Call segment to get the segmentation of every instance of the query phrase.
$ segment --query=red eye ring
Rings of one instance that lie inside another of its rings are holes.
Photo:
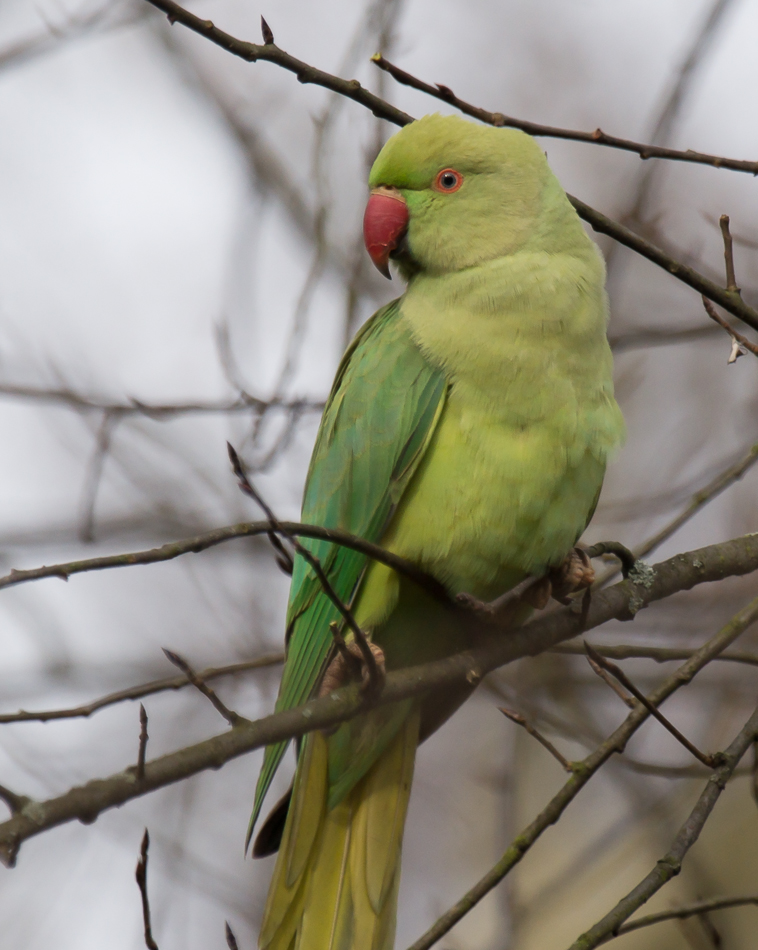
[[[449,194],[458,190],[463,185],[463,177],[457,170],[450,168],[443,168],[436,176],[433,185],[433,189],[441,193]]]

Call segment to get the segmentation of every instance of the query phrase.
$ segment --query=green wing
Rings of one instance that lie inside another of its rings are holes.
[[[404,490],[428,444],[443,405],[447,387],[445,375],[424,359],[400,313],[398,300],[379,310],[364,326],[342,359],[323,415],[306,482],[302,512],[303,522],[342,529],[373,542],[379,542]],[[301,705],[313,694],[333,644],[329,622],[341,619],[306,560],[297,555],[294,566],[287,618],[287,653],[276,711]],[[320,562],[339,597],[348,604],[354,601],[368,560],[363,554],[324,541],[302,539],[302,543]],[[249,835],[257,819],[264,798],[288,744],[284,742],[267,747],[258,784]]]

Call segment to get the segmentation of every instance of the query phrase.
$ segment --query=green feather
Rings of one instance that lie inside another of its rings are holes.
[[[441,411],[447,387],[445,376],[418,350],[395,301],[378,311],[359,333],[342,360],[325,409],[307,477],[302,513],[303,522],[341,528],[373,542],[379,542],[429,441]],[[295,560],[287,619],[288,633],[287,656],[276,711],[292,708],[308,700],[319,680],[333,644],[329,624],[341,616],[323,591],[314,571],[300,555]],[[323,566],[340,599],[352,604],[366,567],[366,556],[323,540],[302,541]],[[249,839],[271,781],[288,745],[285,741],[266,749],[248,834]]]

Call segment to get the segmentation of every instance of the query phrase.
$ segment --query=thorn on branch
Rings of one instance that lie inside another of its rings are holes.
[[[730,217],[725,214],[720,216],[719,223],[723,239],[726,276],[726,291],[741,294],[741,291],[736,282],[736,278],[733,255],[733,240],[730,231]]]
[[[158,946],[153,937],[151,926],[151,915],[147,887],[147,875],[148,853],[150,841],[148,829],[145,828],[140,851],[140,857],[136,868],[135,877],[140,891],[142,906],[145,944],[148,950],[159,950]]]
[[[527,733],[537,740],[560,764],[565,771],[572,773],[573,769],[571,764],[550,741],[543,736],[520,714],[504,707],[498,707],[501,712],[511,721],[523,727]]]
[[[261,16],[261,28],[263,40],[265,45],[274,45],[275,41],[273,33],[267,22],[263,16]]]
[[[164,653],[169,661],[183,672],[187,677],[188,681],[200,691],[213,705],[232,727],[236,726],[242,719],[237,713],[231,710],[225,705],[212,688],[207,685],[196,673],[187,661],[178,654],[166,648],[162,648]]]
[[[701,762],[710,768],[715,768],[722,764],[722,756],[718,754],[707,754],[702,752],[683,735],[659,710],[628,678],[619,667],[602,657],[589,643],[585,641],[585,648],[589,657],[594,660],[597,665],[608,672],[638,700],[685,748]]]
[[[4,786],[0,785],[0,798],[8,807],[12,815],[19,813],[25,807],[32,802],[31,798],[13,792]]]
[[[230,950],[239,950],[237,941],[235,936],[227,920],[225,923],[225,933],[227,945]],[[273,43],[273,36],[271,41]]]
[[[148,717],[144,705],[140,703],[139,713],[140,727],[138,757],[136,769],[136,777],[139,782],[144,781],[145,771],[145,762],[147,743],[149,738],[147,729],[148,723]]]

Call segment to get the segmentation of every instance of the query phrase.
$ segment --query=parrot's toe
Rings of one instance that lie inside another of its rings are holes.
[[[560,602],[565,604],[569,603],[569,595],[588,588],[595,582],[595,572],[590,559],[585,551],[575,546],[559,567],[552,570],[548,576],[552,587],[552,596]]]
[[[325,671],[318,694],[321,697],[354,681],[356,669],[360,669],[361,688],[366,690],[375,686],[372,682],[372,672],[365,661],[359,646],[354,641],[344,645],[349,657],[341,652],[337,653]],[[384,651],[376,644],[368,640],[369,647],[374,658],[376,674],[379,686],[383,685],[386,675],[386,667]]]

